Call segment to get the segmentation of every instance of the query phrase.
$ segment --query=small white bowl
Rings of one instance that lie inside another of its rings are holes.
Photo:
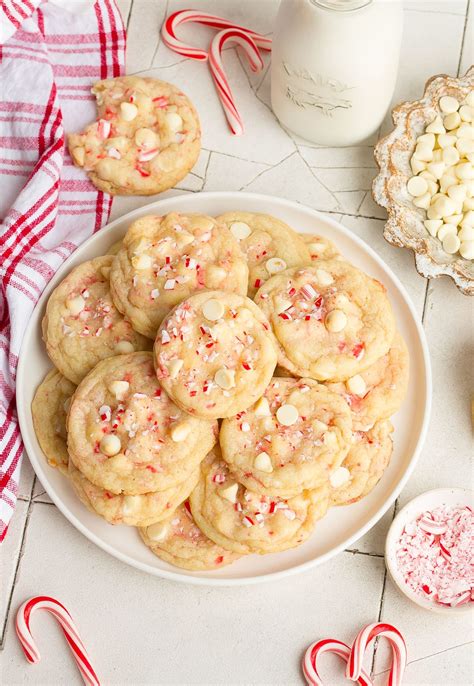
[[[473,610],[474,603],[469,603],[455,607],[444,606],[415,594],[405,582],[403,577],[398,568],[396,558],[396,551],[397,543],[406,524],[413,521],[421,514],[426,511],[442,505],[453,506],[463,506],[468,505],[473,507],[474,501],[474,495],[471,490],[460,488],[440,488],[423,493],[412,500],[402,508],[393,521],[387,535],[385,547],[385,562],[390,575],[394,583],[406,597],[424,609],[435,612],[444,613],[459,613]]]

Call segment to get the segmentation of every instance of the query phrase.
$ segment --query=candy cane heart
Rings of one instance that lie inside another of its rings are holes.
[[[231,41],[243,48],[249,62],[251,69],[255,72],[259,72],[263,67],[263,62],[256,44],[252,38],[240,29],[226,29],[216,34],[211,43],[209,54],[209,64],[214,81],[227,119],[232,132],[236,135],[241,135],[243,132],[243,122],[237,109],[229,82],[225,73],[222,61],[222,51],[226,42]]]
[[[347,663],[351,654],[351,650],[347,644],[335,639],[323,639],[310,645],[306,651],[302,661],[302,669],[308,686],[324,686],[317,669],[317,661],[320,655],[329,652],[335,654]],[[373,686],[373,683],[366,671],[362,668],[360,676],[355,680],[362,686]]]
[[[30,620],[36,610],[44,610],[53,615],[60,625],[86,686],[100,686],[100,681],[90,662],[87,652],[72,618],[70,614],[64,606],[54,598],[46,596],[37,596],[31,598],[22,604],[17,612],[15,626],[18,637],[27,660],[33,664],[38,663],[41,658],[39,650],[35,642],[30,629]]]
[[[392,650],[393,655],[392,664],[389,675],[388,686],[401,686],[403,675],[406,666],[407,658],[406,644],[400,632],[393,625],[382,623],[375,623],[368,625],[361,630],[357,636],[352,646],[350,658],[347,665],[346,675],[348,679],[357,680],[362,673],[362,662],[365,651],[367,647],[375,638],[383,636],[389,640]]]
[[[237,29],[245,33],[252,38],[257,47],[264,50],[271,50],[271,38],[266,37],[252,30],[233,23],[221,17],[204,12],[200,12],[195,10],[182,10],[174,13],[167,18],[162,27],[162,35],[163,41],[168,48],[186,57],[200,61],[206,61],[208,58],[208,51],[194,47],[180,40],[176,36],[176,30],[181,24],[193,22],[220,29]]]

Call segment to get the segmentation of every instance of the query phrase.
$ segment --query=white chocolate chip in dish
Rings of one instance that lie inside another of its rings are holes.
[[[463,101],[451,96],[442,96],[438,103],[440,111],[425,128],[425,132],[418,136],[410,163],[413,174],[408,180],[406,187],[414,206],[420,209],[425,215],[423,222],[428,234],[434,239],[440,241],[442,248],[447,255],[460,255],[463,259],[472,260],[472,248],[468,243],[473,240],[469,229],[472,225],[469,213],[474,205],[474,128],[472,124],[474,113],[473,105],[474,95],[471,91]]]

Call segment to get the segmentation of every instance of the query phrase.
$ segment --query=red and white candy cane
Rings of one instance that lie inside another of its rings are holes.
[[[388,639],[391,645],[393,655],[392,664],[389,675],[388,686],[400,686],[407,661],[407,654],[406,645],[402,635],[395,627],[389,624],[381,623],[374,623],[368,625],[361,630],[357,636],[352,646],[350,658],[347,665],[346,677],[355,681],[362,675],[362,662],[365,651],[367,647],[375,638],[383,636]]]
[[[263,62],[258,49],[253,39],[246,33],[240,29],[233,28],[231,29],[226,29],[216,34],[211,43],[209,54],[209,64],[212,76],[214,81],[227,119],[230,127],[235,136],[243,134],[243,122],[237,109],[231,89],[223,67],[222,58],[222,51],[226,42],[231,41],[243,48],[253,72],[260,72],[263,68]]]
[[[162,34],[163,42],[172,50],[186,57],[205,62],[208,58],[208,51],[188,45],[176,37],[176,30],[179,25],[190,22],[198,23],[218,29],[227,29],[234,28],[242,31],[252,38],[257,47],[264,50],[271,50],[271,38],[266,37],[250,29],[236,24],[221,17],[204,12],[200,12],[196,10],[182,10],[174,13],[167,18],[162,27]]]
[[[310,645],[306,651],[302,663],[303,672],[308,686],[324,686],[317,669],[317,661],[319,656],[324,653],[329,652],[335,654],[346,662],[350,660],[351,650],[347,644],[335,639],[323,639]],[[373,683],[366,671],[362,668],[361,673],[355,680],[362,686],[372,686]]]
[[[54,598],[46,596],[36,596],[23,603],[17,612],[15,625],[16,631],[27,660],[33,664],[38,663],[41,659],[39,651],[30,630],[30,620],[33,613],[37,610],[44,610],[52,614],[60,625],[79,669],[84,682],[88,686],[100,686],[100,681],[91,664],[84,645],[71,616],[65,607]]]

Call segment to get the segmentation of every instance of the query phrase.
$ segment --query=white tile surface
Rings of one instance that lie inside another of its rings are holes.
[[[52,505],[34,504],[28,531],[28,540],[13,598],[13,610],[30,595],[40,591],[57,596],[72,612],[88,645],[97,670],[107,684],[264,684],[286,685],[301,683],[299,667],[302,649],[309,643],[330,633],[349,642],[361,624],[377,614],[381,594],[383,561],[377,558],[344,553],[325,566],[291,580],[254,587],[217,589],[178,585],[145,575],[117,562],[93,545],[73,528]],[[46,656],[34,669],[26,666],[11,625],[7,631],[3,673],[4,683],[43,684],[77,683],[75,668],[67,658],[62,636],[53,625],[38,616],[34,623]],[[328,683],[336,682],[329,672]],[[40,558],[49,563],[37,565]]]
[[[186,587],[143,575],[108,556],[81,536],[50,503],[25,459],[20,484],[20,501],[2,552],[2,627],[23,542],[23,550],[8,618],[2,677],[5,684],[76,684],[82,683],[53,622],[45,617],[33,620],[45,657],[38,666],[27,666],[13,632],[13,611],[27,596],[40,592],[56,594],[73,612],[105,684],[300,684],[299,660],[306,643],[330,634],[349,642],[363,623],[381,617],[396,624],[406,635],[410,657],[404,684],[436,686],[469,684],[472,676],[472,646],[462,645],[473,638],[466,619],[446,619],[420,611],[401,596],[385,577],[383,558],[384,539],[393,516],[393,507],[374,528],[345,553],[313,572],[285,581],[253,588],[219,589]],[[382,234],[386,211],[374,204],[369,190],[376,170],[372,154],[376,135],[363,146],[342,149],[324,148],[302,140],[279,127],[271,111],[268,57],[265,71],[254,76],[233,49],[225,50],[224,63],[247,130],[240,139],[230,136],[207,66],[186,60],[168,50],[158,39],[162,17],[189,4],[187,0],[118,0],[128,28],[127,69],[174,82],[191,96],[199,111],[203,129],[203,150],[193,171],[177,188],[158,197],[205,190],[248,190],[290,198],[329,213],[373,247],[401,279],[424,321],[432,358],[434,382],[434,403],[429,435],[418,466],[400,498],[400,505],[427,488],[463,484],[472,472],[470,462],[472,432],[469,411],[473,388],[472,301],[460,295],[446,279],[431,283],[429,290],[414,269],[411,253],[387,245]],[[407,0],[405,22],[399,77],[393,102],[420,96],[426,79],[434,73],[465,71],[473,60],[473,0]],[[233,19],[265,33],[271,32],[278,0],[199,0],[198,7]],[[187,25],[179,28],[179,36],[205,48],[213,33],[210,29]],[[159,198],[155,197],[115,198],[112,219]],[[375,685],[385,684],[388,653],[381,641],[375,660]],[[329,658],[321,670],[326,684],[343,684],[341,665]],[[381,132],[389,131],[392,123],[388,114]],[[31,518],[27,520],[28,502],[32,494]]]

